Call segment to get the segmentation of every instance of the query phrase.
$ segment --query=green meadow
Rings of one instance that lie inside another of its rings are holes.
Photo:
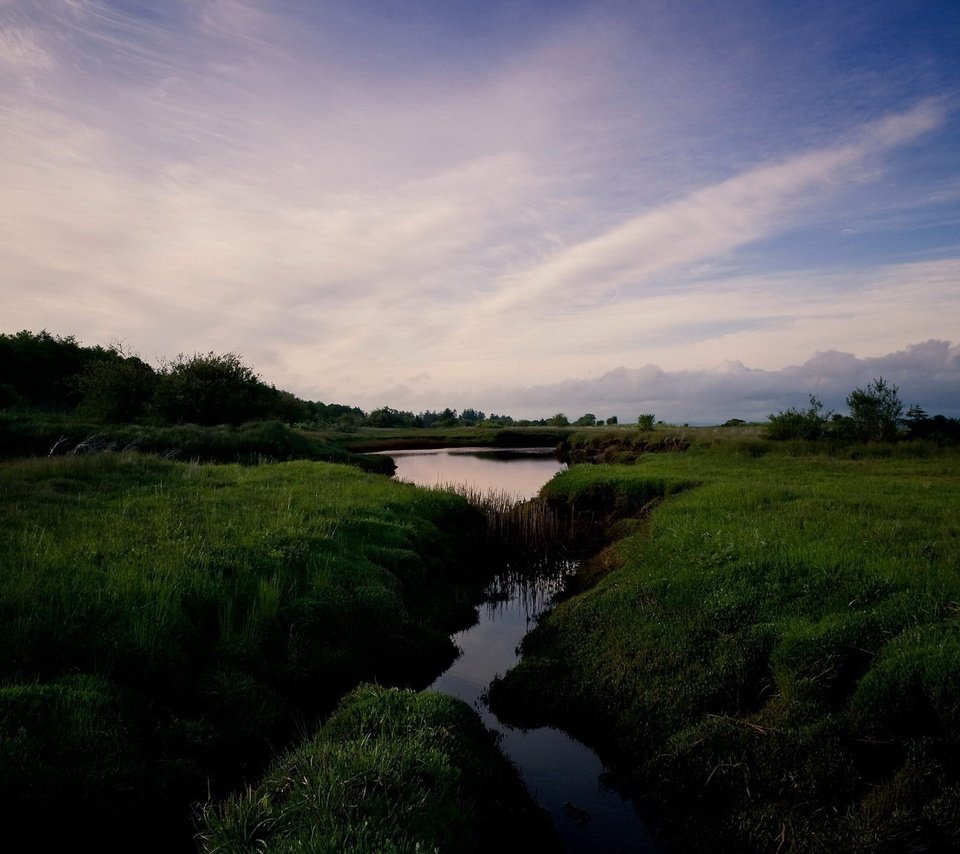
[[[457,495],[419,489],[346,466],[307,462],[239,466],[171,462],[137,454],[104,454],[7,461],[0,468],[0,795],[7,838],[32,839],[39,850],[70,850],[79,836],[103,850],[169,850],[188,846],[195,830],[189,807],[255,778],[278,751],[302,739],[357,683],[424,686],[455,657],[449,632],[470,621],[482,568],[476,565],[484,519]]]
[[[757,427],[585,430],[560,438],[571,459],[587,460],[546,484],[539,501],[520,508],[395,482],[360,468],[306,460],[250,465],[171,461],[132,451],[7,460],[0,467],[0,793],[6,837],[42,850],[73,850],[79,837],[103,851],[481,851],[509,843],[516,850],[549,850],[557,841],[473,712],[452,698],[419,693],[456,655],[448,634],[469,623],[491,565],[491,535],[512,549],[553,544],[591,554],[568,593],[524,641],[521,665],[493,684],[489,697],[499,715],[521,725],[557,724],[599,749],[617,783],[674,851],[857,851],[952,850],[960,838],[960,453],[921,440],[888,444],[764,440]],[[265,425],[206,428],[196,436],[235,452],[245,431],[347,455],[378,434],[295,431]],[[456,444],[464,427],[441,432]],[[391,432],[380,447],[405,441]]]
[[[772,443],[742,435],[724,443],[712,433],[683,453],[645,453],[628,465],[576,466],[544,487],[548,502],[606,537],[607,547],[581,571],[581,589],[548,614],[524,641],[521,664],[493,686],[490,699],[497,713],[523,725],[558,724],[600,747],[618,783],[636,799],[645,815],[680,850],[743,851],[860,851],[955,850],[960,840],[960,454],[922,445],[830,447],[821,443]]]

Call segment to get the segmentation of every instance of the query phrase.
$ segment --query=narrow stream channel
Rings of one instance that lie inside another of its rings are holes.
[[[566,851],[617,854],[662,852],[628,801],[602,783],[606,770],[597,756],[587,747],[556,728],[521,730],[502,724],[488,708],[483,697],[494,675],[506,673],[517,661],[516,650],[522,638],[534,625],[537,617],[551,605],[554,596],[563,589],[566,578],[576,571],[576,564],[570,563],[545,570],[539,577],[519,576],[504,572],[489,585],[487,602],[480,606],[479,623],[453,637],[462,654],[454,664],[429,687],[470,702],[489,729],[500,734],[502,751],[514,762],[534,799],[550,813]],[[545,482],[565,467],[549,453],[490,454],[477,449],[383,452],[397,463],[396,478],[424,485],[457,484],[481,491],[508,492],[520,500],[534,496]]]

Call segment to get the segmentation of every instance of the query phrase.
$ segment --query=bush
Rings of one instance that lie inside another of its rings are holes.
[[[188,358],[182,355],[161,371],[158,395],[158,410],[169,422],[207,425],[222,424],[238,424],[262,417],[271,391],[248,366],[244,365],[237,355],[230,353],[219,355],[212,352],[205,354],[196,354]]]
[[[763,434],[765,438],[777,440],[796,439],[816,440],[821,438],[827,434],[830,413],[823,412],[823,403],[814,396],[810,395],[808,409],[802,411],[792,407],[775,414],[769,415],[769,423],[765,426]]]

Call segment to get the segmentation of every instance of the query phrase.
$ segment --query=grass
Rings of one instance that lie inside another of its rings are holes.
[[[388,450],[452,447],[526,448],[535,447],[554,447],[572,432],[570,428],[543,427],[451,427],[447,428],[360,428],[349,431],[325,430],[302,430],[304,436],[354,452],[368,452]]]
[[[239,425],[206,426],[191,424],[168,426],[152,424],[105,424],[87,420],[77,415],[54,415],[32,412],[0,412],[0,459],[36,456],[77,455],[104,450],[134,450],[186,460],[253,463],[299,459],[347,463],[371,471],[392,474],[394,467],[389,459],[373,455],[360,455],[345,449],[333,439],[336,434],[310,433],[293,429],[278,421],[260,421]]]
[[[317,734],[277,761],[259,785],[204,809],[201,833],[202,850],[214,854],[268,850],[274,852],[301,851],[366,854],[370,852],[484,852],[497,848],[544,851],[558,850],[548,818],[532,803],[481,721],[463,702],[442,694],[409,692],[365,686],[350,694]]]
[[[526,559],[536,562],[553,557],[564,557],[572,544],[568,534],[570,527],[561,520],[555,508],[539,496],[520,502],[513,493],[494,489],[485,490],[461,484],[439,484],[433,489],[451,492],[464,498],[470,505],[481,512],[485,520],[485,539],[491,551],[502,562],[521,563]]]
[[[914,449],[834,455],[833,450],[756,449],[748,438],[720,446],[702,442],[686,453],[645,455],[633,466],[577,466],[549,483],[544,493],[556,503],[588,507],[600,523],[636,517],[607,530],[616,541],[601,557],[607,571],[593,587],[558,606],[525,641],[521,665],[493,686],[490,697],[497,710],[524,724],[559,723],[605,749],[621,782],[643,802],[681,849],[703,847],[709,829],[711,851],[948,850],[960,840],[960,455],[932,449],[913,459]]]
[[[456,602],[460,585],[476,582],[483,538],[483,518],[459,496],[415,488],[345,466],[306,462],[254,466],[175,463],[132,453],[6,461],[0,469],[0,793],[6,834],[13,838],[43,826],[46,850],[70,849],[79,834],[97,841],[103,850],[170,850],[188,839],[187,804],[259,771],[270,756],[360,681],[426,685],[456,654],[447,633],[472,617],[469,598]],[[71,818],[54,826],[47,818],[55,814]]]

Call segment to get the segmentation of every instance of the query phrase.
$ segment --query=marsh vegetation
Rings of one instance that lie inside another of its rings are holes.
[[[552,611],[524,641],[522,663],[490,690],[497,713],[520,725],[558,724],[601,748],[616,776],[680,850],[908,850],[950,850],[960,840],[960,746],[957,742],[960,674],[960,526],[960,456],[948,449],[888,448],[883,454],[837,453],[772,443],[762,449],[734,442],[727,446],[694,446],[684,454],[645,454],[630,466],[576,466],[547,485],[544,496],[557,503],[588,509],[606,524],[608,546],[585,576],[594,584]]]
[[[84,348],[72,340],[24,333],[0,337],[0,797],[6,840],[41,850],[73,850],[79,837],[100,850],[190,850],[198,838],[207,850],[466,850],[492,828],[536,848],[551,845],[551,833],[472,712],[450,699],[415,694],[455,659],[451,633],[471,623],[496,560],[513,568],[543,552],[592,554],[524,643],[521,663],[489,689],[495,711],[519,725],[557,725],[601,750],[614,779],[676,850],[845,851],[952,850],[960,845],[960,453],[960,422],[901,405],[896,388],[879,380],[850,394],[848,416],[825,412],[818,399],[753,426],[736,419],[717,429],[667,426],[647,413],[636,426],[557,416],[527,429],[470,409],[401,429],[365,426],[360,410],[303,401],[265,384],[235,357],[206,353],[154,368],[116,349]],[[429,444],[504,449],[557,444],[571,467],[523,505],[503,490],[420,488],[371,473],[394,471],[390,458],[364,452]]]
[[[472,617],[470,586],[482,585],[483,570],[471,556],[481,554],[484,518],[453,493],[420,489],[348,467],[306,462],[249,467],[177,463],[134,454],[104,454],[7,462],[0,469],[0,505],[3,515],[0,591],[0,725],[4,731],[0,786],[9,835],[42,825],[44,816],[55,812],[61,820],[46,831],[46,848],[67,847],[80,834],[105,849],[168,848],[187,842],[192,833],[187,806],[255,775],[275,752],[330,711],[345,693],[362,681],[423,687],[455,657],[449,633]]]

